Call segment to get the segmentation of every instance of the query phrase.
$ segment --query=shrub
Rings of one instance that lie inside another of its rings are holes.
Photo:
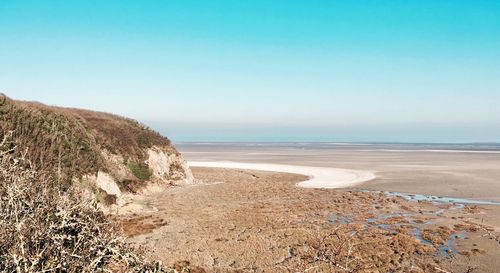
[[[97,207],[95,202],[83,199],[76,191],[71,189],[63,193],[58,189],[56,180],[49,176],[44,176],[38,173],[31,167],[31,163],[22,157],[18,158],[14,156],[14,148],[6,139],[12,134],[7,134],[0,142],[0,272],[24,272],[29,273],[42,272],[177,272],[176,270],[162,267],[160,263],[148,263],[131,247],[124,240],[120,235],[120,231]]]
[[[141,180],[149,180],[149,179],[151,176],[152,175],[147,165],[141,165],[134,162],[129,162],[128,165],[128,167],[134,175],[136,177]]]
[[[48,106],[39,103],[18,101],[10,99],[0,93],[0,140],[5,132],[14,131],[13,140],[18,147],[29,148],[26,157],[30,160],[37,171],[51,173],[58,181],[61,188],[66,189],[72,186],[74,180],[88,174],[94,174],[99,171],[110,171],[107,160],[103,155],[103,149],[111,153],[120,155],[130,161],[139,162],[146,160],[147,153],[145,149],[155,146],[161,147],[169,154],[177,153],[169,140],[140,123],[134,120],[106,113],[83,110]],[[136,171],[136,175],[139,179],[144,180],[149,178],[149,171],[141,166],[132,166]],[[17,150],[18,156],[21,151]]]

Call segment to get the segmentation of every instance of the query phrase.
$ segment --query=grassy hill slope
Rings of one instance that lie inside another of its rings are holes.
[[[146,185],[150,181],[158,181],[166,183],[172,180],[192,180],[190,172],[177,151],[169,140],[138,122],[134,120],[111,114],[86,110],[47,106],[36,102],[15,101],[1,94],[0,99],[0,139],[7,133],[12,133],[12,145],[17,146],[16,153],[28,158],[39,173],[47,173],[56,177],[61,189],[66,189],[79,180],[86,176],[97,176],[99,172],[108,173],[117,184],[121,191],[136,191]],[[164,160],[155,165],[158,170],[154,170],[148,163],[148,158],[160,154]]]

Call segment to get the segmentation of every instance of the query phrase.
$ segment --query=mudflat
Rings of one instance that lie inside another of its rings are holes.
[[[364,189],[413,193],[496,201],[500,201],[500,150],[486,150],[480,146],[478,150],[472,150],[469,146],[443,150],[440,146],[436,147],[400,145],[381,145],[295,144],[246,144],[202,143],[200,144],[178,144],[177,146],[187,160],[198,161],[228,161],[252,163],[265,163],[284,164],[304,166],[341,168],[372,171],[377,178],[355,186],[358,189]]]
[[[428,272],[480,273],[494,272],[500,265],[500,206],[435,202],[411,197],[407,199],[384,192],[393,191],[471,198],[479,200],[499,200],[498,184],[500,157],[498,153],[377,150],[353,148],[319,149],[294,145],[290,147],[217,145],[178,146],[188,160],[215,162],[225,161],[350,169],[373,172],[377,178],[354,187],[337,189],[299,188],[297,183],[310,179],[303,175],[255,170],[193,167],[193,173],[199,183],[195,185],[168,187],[163,190],[142,195],[131,202],[145,209],[132,214],[125,214],[120,216],[130,241],[147,249],[149,257],[162,260],[167,264],[188,263],[200,267],[200,272]]]
[[[491,272],[495,268],[499,268],[500,240],[494,226],[485,215],[498,210],[489,206],[458,206],[454,204],[434,204],[430,202],[414,202],[381,193],[331,189],[312,189],[296,187],[296,183],[308,178],[299,175],[259,171],[195,167],[194,176],[202,183],[192,186],[167,188],[163,191],[142,196],[138,201],[143,206],[151,208],[142,213],[122,216],[125,229],[131,242],[145,247],[151,257],[172,264],[187,261],[209,272],[452,272]]]

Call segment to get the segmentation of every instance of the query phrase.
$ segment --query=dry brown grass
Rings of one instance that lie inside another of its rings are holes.
[[[86,128],[96,133],[95,135],[97,142],[104,146],[112,152],[127,155],[134,159],[143,157],[143,149],[148,148],[155,145],[160,146],[169,147],[172,152],[177,152],[171,145],[170,140],[166,138],[142,124],[132,119],[127,118],[112,114],[79,109],[53,107],[43,106],[54,111],[59,111],[68,115],[73,116],[82,121]],[[33,103],[29,103],[23,102],[28,105],[40,105]]]
[[[310,267],[311,268],[327,264],[337,272],[357,273],[362,272],[435,272],[434,267],[435,263],[428,255],[425,250],[419,243],[414,241],[411,237],[401,234],[393,236],[388,236],[381,231],[373,230],[367,233],[361,229],[338,226],[329,233],[321,235],[315,240],[312,240],[308,245],[310,246],[309,250],[302,258],[314,266]]]
[[[56,112],[51,112],[21,104],[4,97],[0,99],[0,138],[8,131],[13,131],[12,139],[14,144],[27,150],[25,155],[32,163],[34,168],[40,172],[54,174],[63,188],[69,188],[73,176],[88,173],[95,173],[103,163],[101,158],[96,151],[97,144],[95,140],[88,132],[83,124],[75,119]],[[22,151],[18,150],[17,155]]]
[[[14,144],[27,150],[26,156],[32,163],[34,168],[40,173],[48,173],[54,175],[63,189],[69,188],[74,180],[86,174],[95,174],[99,170],[107,171],[106,161],[102,154],[103,149],[115,154],[121,155],[130,164],[141,165],[146,158],[145,149],[157,145],[169,153],[177,153],[168,139],[153,131],[136,121],[110,114],[85,110],[47,106],[36,102],[24,102],[11,100],[0,93],[0,139],[7,131],[13,131],[13,138]]]
[[[56,181],[49,176],[39,174],[33,168],[23,152],[20,157],[15,157],[15,145],[7,140],[13,133],[8,133],[0,140],[0,272],[166,272],[189,272],[188,266],[176,270],[172,268],[165,268],[159,263],[146,262],[133,248],[126,244],[120,234],[120,230],[99,210],[94,202],[82,198],[77,191],[70,190],[63,193],[60,191]]]

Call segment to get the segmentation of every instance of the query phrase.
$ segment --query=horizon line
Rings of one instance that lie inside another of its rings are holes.
[[[231,141],[221,140],[192,141],[176,141],[170,140],[176,144],[192,144],[215,143],[257,143],[255,144],[262,143],[289,144],[328,144],[347,145],[364,144],[368,145],[381,144],[399,144],[430,145],[428,144],[435,145],[500,145],[500,142],[414,142],[382,141],[324,141],[282,141],[268,140],[252,141],[240,140],[242,141],[235,140]]]

